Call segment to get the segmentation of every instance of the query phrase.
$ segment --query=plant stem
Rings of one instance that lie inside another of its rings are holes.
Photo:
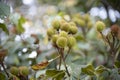
[[[64,59],[66,60],[66,59],[69,54],[71,50],[71,49],[70,47],[67,53],[68,54],[66,54]]]
[[[5,63],[1,62],[1,66],[2,66],[8,78],[9,78],[9,75],[5,68],[4,64]]]
[[[57,50],[60,56],[59,63],[59,69],[58,67],[59,71],[61,67],[61,63],[62,61],[59,49],[58,47]]]
[[[60,52],[61,58],[63,62],[63,64],[66,70],[68,76],[70,77],[70,74],[66,65],[64,55],[63,56],[64,52],[63,54],[64,49],[61,49]]]

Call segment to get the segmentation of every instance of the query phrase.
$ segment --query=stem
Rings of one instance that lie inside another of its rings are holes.
[[[61,68],[61,64],[62,60],[60,55],[59,67],[58,69],[60,70]]]
[[[9,75],[5,68],[4,64],[5,63],[1,62],[1,66],[2,66],[8,78],[9,78]]]
[[[70,77],[70,74],[66,65],[65,60],[63,53],[64,49],[61,49],[60,52],[61,58],[63,62],[65,68],[68,76]]]
[[[66,59],[69,54],[71,50],[71,49],[70,47],[67,53],[68,54],[66,54],[64,59],[66,60]]]
[[[58,67],[59,71],[61,67],[61,63],[62,61],[59,49],[58,47],[57,50],[60,56],[59,65],[59,69]]]

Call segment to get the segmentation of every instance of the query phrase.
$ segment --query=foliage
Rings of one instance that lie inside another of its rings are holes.
[[[46,9],[49,11],[44,12],[44,9],[42,15],[39,14],[39,9],[38,4],[33,6],[38,6],[38,13],[34,15],[34,12],[27,14],[27,11],[21,12],[21,8],[28,7],[32,7],[30,10],[34,7],[30,4],[26,4],[21,7],[16,9],[10,15],[10,7],[4,2],[0,1],[0,19],[4,21],[0,23],[0,80],[108,80],[120,80],[120,70],[119,72],[120,64],[120,58],[119,60],[120,54],[120,28],[118,24],[111,25],[110,21],[106,24],[107,20],[101,20],[97,17],[90,16],[89,10],[94,6],[95,6],[98,1],[92,0],[65,0],[61,0],[53,2],[53,0],[39,0],[40,4],[44,4],[49,7],[52,5],[52,10]],[[58,10],[54,10],[53,7],[56,9]],[[37,33],[37,29],[38,31],[40,33]],[[15,1],[11,1],[14,3]],[[43,24],[41,25],[37,23]],[[21,0],[20,3],[21,5]],[[62,3],[67,3],[65,4]]]

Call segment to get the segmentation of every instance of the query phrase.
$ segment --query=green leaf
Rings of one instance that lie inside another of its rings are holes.
[[[87,67],[81,68],[82,72],[86,74],[91,76],[94,75],[95,75],[94,72],[95,71],[93,65],[89,64],[90,65],[85,66]]]
[[[5,24],[1,23],[0,24],[0,28],[7,34],[9,34],[9,32]]]
[[[2,18],[2,19],[6,17],[4,16],[8,16],[10,13],[10,7],[6,4],[2,2],[0,2],[0,18]]]
[[[115,61],[115,66],[118,68],[120,68],[120,61]]]
[[[107,71],[103,71],[99,76],[98,80],[109,80],[109,72]],[[111,80],[112,80],[112,79],[111,78]]]
[[[0,80],[6,80],[6,76],[2,73],[0,73]]]
[[[23,27],[23,25],[25,22],[26,21],[24,17],[21,16],[19,20],[18,19],[17,29],[20,34],[24,32],[25,30]]]
[[[101,74],[103,71],[108,70],[103,66],[102,65],[98,66],[95,70],[95,71],[97,74]]]
[[[46,73],[47,76],[52,78],[56,80],[62,80],[63,79],[65,75],[65,71],[63,70],[47,70]]]

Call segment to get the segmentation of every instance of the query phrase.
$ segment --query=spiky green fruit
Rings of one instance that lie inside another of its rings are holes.
[[[77,25],[73,22],[69,22],[69,23],[71,26],[75,26]]]
[[[61,37],[67,37],[68,35],[68,33],[64,31],[61,31],[59,35]]]
[[[85,25],[85,21],[81,19],[78,19],[77,21],[78,25],[80,25],[82,27],[86,26]]]
[[[93,24],[90,20],[87,24],[87,27],[90,29],[93,25]]]
[[[50,27],[47,31],[47,35],[50,37],[53,37],[51,36],[55,34],[55,29],[51,28]]]
[[[55,29],[59,30],[60,26],[60,21],[58,20],[53,20],[52,23],[52,27]]]
[[[97,31],[102,32],[105,27],[105,24],[101,21],[97,21],[96,24]]]
[[[90,21],[90,15],[89,14],[85,14],[83,17],[86,22]]]
[[[70,24],[66,22],[67,23],[63,23],[60,28],[62,30],[68,32],[69,30]]]
[[[69,33],[76,34],[78,32],[78,28],[75,26],[70,26],[69,31]]]
[[[56,44],[57,39],[59,38],[59,35],[56,34],[52,36],[52,42]]]
[[[68,39],[68,47],[70,47],[70,48],[74,46],[76,44],[76,40],[73,36],[69,36]]]
[[[29,70],[28,67],[24,66],[20,66],[19,69],[21,75],[26,76],[29,74]]]
[[[59,48],[63,48],[67,46],[67,38],[63,37],[59,37],[56,43]]]
[[[16,67],[11,67],[10,69],[10,73],[12,73],[14,75],[18,75],[19,73],[19,69]]]

